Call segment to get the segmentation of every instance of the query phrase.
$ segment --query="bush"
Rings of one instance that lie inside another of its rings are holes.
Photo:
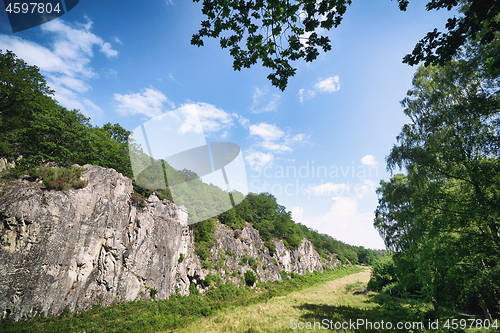
[[[301,245],[302,241],[302,239],[295,233],[291,235],[290,236],[287,240],[288,245],[291,249],[295,250],[296,249]]]
[[[256,275],[252,270],[249,270],[245,272],[245,281],[247,285],[248,286],[250,287],[254,285],[254,284],[257,280],[257,276]]]
[[[269,250],[269,252],[270,256],[274,256],[274,255],[276,252],[276,247],[274,243],[274,242],[267,240],[264,244]]]
[[[248,262],[249,259],[248,258],[246,254],[241,258],[241,259],[239,263],[238,264],[238,265],[245,266]]]
[[[155,300],[153,299],[155,299],[158,292],[158,290],[156,288],[152,288],[148,291],[150,291],[150,295],[151,299]]]
[[[81,167],[62,168],[54,168],[47,166],[41,166],[34,169],[30,169],[29,173],[32,178],[42,179],[43,183],[48,190],[54,189],[60,191],[71,189],[79,189],[83,188],[88,185],[88,180],[81,180],[80,178],[83,173],[85,169]]]
[[[395,270],[395,266],[394,262],[391,257],[380,261],[375,262],[371,276],[370,280],[368,283],[368,288],[374,291],[381,291],[383,287],[387,285],[397,281]]]
[[[147,205],[145,197],[140,194],[136,192],[134,192],[131,194],[131,198],[132,202],[141,207],[146,207]]]
[[[189,287],[190,296],[191,295],[198,295],[200,294],[198,289],[197,289],[195,284],[193,283],[191,283]]]

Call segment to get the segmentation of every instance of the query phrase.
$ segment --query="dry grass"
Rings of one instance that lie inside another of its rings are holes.
[[[351,275],[283,296],[270,299],[267,303],[263,303],[227,309],[214,316],[203,318],[175,332],[290,332],[290,320],[295,319],[302,321],[314,321],[310,318],[311,312],[315,313],[324,306],[338,306],[370,309],[380,306],[375,303],[368,303],[368,296],[356,289],[346,292],[346,286],[360,282],[365,286],[370,277],[370,269],[362,272]]]

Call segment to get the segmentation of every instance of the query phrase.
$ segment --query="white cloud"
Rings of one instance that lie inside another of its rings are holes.
[[[249,119],[242,117],[242,116],[235,113],[232,113],[233,117],[237,119],[241,126],[246,129],[249,129],[250,125],[249,124]]]
[[[344,191],[348,191],[352,188],[347,184],[342,183],[340,184],[335,184],[330,182],[328,183],[317,185],[312,185],[305,191],[308,193],[312,194],[316,196],[331,195],[329,194],[333,193],[336,195],[340,195],[344,193]]]
[[[256,87],[252,97],[253,101],[252,105],[249,109],[254,113],[258,113],[275,111],[281,102],[281,96],[278,94],[269,94],[268,88],[262,89]]]
[[[311,99],[315,97],[317,92],[326,93],[331,93],[340,90],[340,80],[339,76],[332,76],[324,80],[318,79],[318,83],[315,83],[314,90],[310,89],[301,88],[298,93],[300,104],[307,100]]]
[[[245,159],[252,169],[256,170],[260,170],[266,166],[270,164],[271,164],[274,159],[274,158],[273,154],[269,153],[265,153],[258,151],[254,152],[250,152],[246,154]]]
[[[359,210],[358,203],[358,197],[334,196],[329,211],[322,215],[309,218],[304,218],[304,208],[300,206],[292,207],[292,219],[320,232],[331,236],[348,244],[356,245],[376,249],[384,249],[385,246],[381,237],[373,226],[374,213],[368,212],[363,212]],[[373,192],[371,200],[376,200],[376,196]]]
[[[315,88],[321,92],[325,92],[329,93],[337,91],[340,89],[340,80],[339,76],[332,76],[328,78],[320,81],[315,85]]]
[[[303,142],[306,138],[306,134],[298,134],[294,136],[287,135],[279,128],[275,125],[264,123],[263,122],[258,124],[249,126],[250,135],[255,137],[259,139],[257,146],[266,150],[275,152],[280,153],[289,152],[293,151],[292,145],[299,142]]]
[[[363,165],[374,166],[378,164],[374,156],[369,154],[370,155],[365,155],[361,160],[361,162]]]
[[[206,103],[195,103],[191,102],[182,105],[179,109],[186,117],[186,121],[181,125],[180,132],[183,133],[190,131],[203,131],[204,133],[209,135],[224,130],[224,132],[218,136],[222,138],[229,136],[227,130],[234,125],[233,122],[233,116],[218,108],[213,105]],[[200,122],[203,129],[199,129],[197,118]]]
[[[48,35],[51,40],[49,48],[36,43],[14,36],[0,35],[0,49],[12,51],[29,64],[38,66],[45,77],[49,86],[55,91],[55,97],[61,105],[71,109],[77,106],[84,115],[91,116],[102,111],[99,107],[81,95],[91,89],[88,80],[98,75],[90,65],[91,60],[94,55],[93,50],[96,45],[107,58],[116,57],[118,53],[110,44],[91,32],[92,21],[86,17],[86,22],[82,24],[76,24],[70,25],[61,19],[51,21],[41,26],[42,32]]]
[[[313,90],[307,89],[303,89],[303,88],[299,90],[299,99],[301,104],[302,102],[303,104],[304,100],[308,100],[313,98],[316,96],[316,92]]]
[[[301,221],[303,220],[303,216],[304,208],[299,206],[297,206],[291,208],[292,218],[295,221]]]
[[[355,184],[346,183],[339,184],[329,183],[309,186],[307,190],[308,194],[317,196],[332,195],[330,207],[326,213],[311,217],[305,217],[307,211],[301,206],[293,207],[291,211],[293,220],[304,224],[311,228],[318,230],[319,232],[328,234],[337,239],[352,245],[362,245],[366,247],[377,249],[381,249],[385,248],[383,241],[373,226],[374,215],[372,211],[368,212],[359,210],[362,202],[364,207],[372,207],[376,206],[377,200],[375,189],[376,185],[373,181],[365,179],[361,183]]]
[[[280,130],[277,126],[265,123],[260,123],[256,125],[251,125],[249,129],[250,133],[250,135],[254,135],[259,136],[265,141],[272,141],[276,140],[280,138],[284,135],[284,132]]]
[[[174,106],[163,93],[153,88],[145,88],[139,93],[123,94],[125,95],[118,94],[114,94],[113,98],[118,104],[114,106],[121,115],[131,115],[142,114],[152,118],[158,116],[164,112],[164,104],[167,103],[173,108]]]

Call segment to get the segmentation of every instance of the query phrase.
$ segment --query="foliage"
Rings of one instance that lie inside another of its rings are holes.
[[[328,52],[331,48],[329,37],[321,36],[314,30],[320,27],[328,29],[338,26],[347,7],[352,2],[348,0],[323,0],[318,3],[311,1],[292,3],[284,0],[272,1],[242,2],[204,0],[202,12],[208,18],[200,23],[202,27],[192,38],[191,45],[204,46],[203,37],[220,38],[220,47],[229,49],[234,59],[233,64],[233,70],[239,70],[250,67],[261,60],[263,66],[270,68],[272,72],[268,77],[274,86],[284,90],[290,77],[294,75],[296,71],[288,62],[303,58],[307,61],[313,61],[319,54],[318,47]],[[226,37],[225,31],[230,32],[230,37]]]
[[[47,166],[41,166],[34,169],[30,169],[29,173],[31,177],[42,180],[45,187],[50,190],[53,189],[60,191],[71,189],[77,189],[84,188],[88,184],[88,180],[81,180],[80,178],[82,174],[85,170],[83,167],[59,168],[55,168]]]
[[[492,77],[481,61],[483,48],[472,45],[468,52],[473,57],[466,59],[458,59],[442,67],[431,66],[419,68],[413,80],[413,87],[402,103],[411,122],[404,127],[387,159],[389,169],[405,168],[408,174],[396,174],[388,181],[382,181],[378,190],[379,200],[374,224],[385,241],[387,247],[395,252],[393,257],[396,277],[400,286],[410,292],[420,292],[440,304],[451,305],[474,311],[482,311],[486,315],[499,311],[500,287],[496,278],[500,271],[500,189],[499,130],[500,120],[498,111],[500,105],[498,80]]]
[[[275,244],[271,241],[270,242],[269,240],[265,242],[264,245],[265,246],[269,249],[269,254],[273,257],[276,252],[276,248]]]
[[[244,276],[245,278],[245,282],[247,286],[252,287],[257,280],[257,277],[253,270],[249,270],[247,271],[246,271]]]
[[[210,249],[215,243],[215,239],[213,233],[215,229],[215,219],[207,219],[207,220],[197,223],[193,226],[195,243],[196,253],[203,262],[210,257]]]
[[[158,292],[159,291],[155,288],[150,288],[150,296],[152,300],[155,300],[156,296]]]
[[[196,284],[192,283],[191,283],[189,287],[189,291],[190,295],[198,295],[200,294],[198,289],[196,288]]]
[[[7,156],[15,156],[22,155],[23,159],[17,162],[18,167],[15,172],[19,175],[31,168],[46,162],[54,162],[65,167],[75,164],[92,164],[114,169],[126,176],[132,177],[126,138],[130,133],[117,124],[105,124],[102,128],[90,126],[89,119],[76,110],[68,110],[58,105],[51,96],[53,92],[48,87],[45,80],[36,66],[30,66],[9,51],[4,53],[0,52],[0,143],[0,151]]]
[[[380,291],[385,286],[389,284],[397,281],[396,278],[395,266],[394,261],[390,258],[385,258],[384,260],[378,261],[373,265],[373,269],[371,274],[371,278],[368,284],[368,288],[375,291]]]
[[[221,214],[219,214],[219,221],[229,227],[235,229],[242,229],[246,226],[245,222],[242,217],[238,214],[235,208],[231,208],[231,209],[226,211]]]
[[[459,53],[461,47],[476,40],[483,45],[488,45],[492,46],[498,50],[498,44],[494,39],[498,39],[500,30],[500,3],[495,0],[469,0],[459,2],[455,0],[432,0],[426,5],[427,10],[437,10],[445,8],[450,10],[454,7],[459,6],[459,10],[463,16],[450,18],[446,25],[448,33],[442,33],[435,29],[418,42],[412,53],[405,56],[404,62],[413,65],[423,62],[427,65],[432,64],[436,64],[443,65]],[[488,66],[491,70],[500,68],[500,57],[496,51],[489,59]]]

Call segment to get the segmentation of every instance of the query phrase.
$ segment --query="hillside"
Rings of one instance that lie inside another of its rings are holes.
[[[176,294],[182,295],[210,290],[213,280],[252,285],[256,282],[280,280],[290,274],[302,274],[348,264],[369,264],[388,253],[348,245],[293,221],[290,213],[269,193],[249,194],[234,208],[220,215],[188,227],[189,219],[186,208],[172,203],[168,188],[154,191],[147,189],[147,172],[143,174],[145,179],[133,179],[130,164],[128,138],[129,132],[118,124],[95,127],[77,110],[68,110],[62,107],[50,96],[52,92],[35,66],[30,66],[10,52],[0,53],[2,83],[0,87],[0,167],[1,174],[0,191],[0,257],[2,290],[0,304],[4,315],[16,319],[40,315],[55,315],[65,310],[78,311],[89,309],[92,304],[108,305],[136,299],[164,299]],[[199,198],[181,203],[190,208],[205,196],[220,197],[228,193],[199,181],[196,186]],[[198,176],[188,170],[175,170],[162,160],[169,181],[197,180]],[[142,159],[151,159],[144,152],[137,150]],[[242,196],[237,191],[231,196]]]

